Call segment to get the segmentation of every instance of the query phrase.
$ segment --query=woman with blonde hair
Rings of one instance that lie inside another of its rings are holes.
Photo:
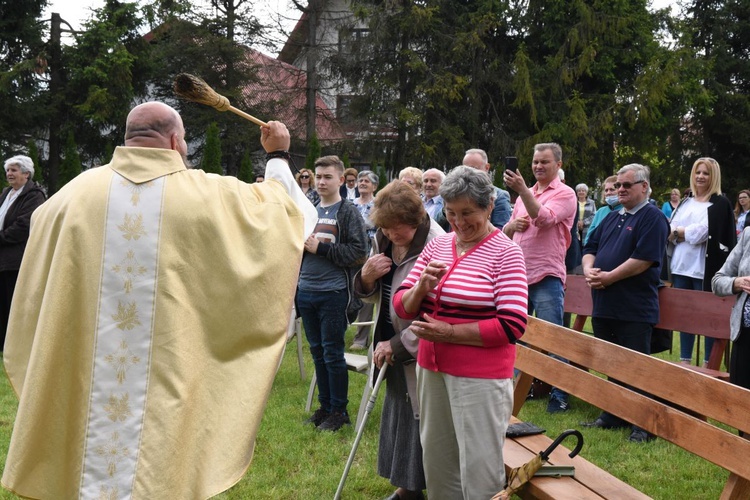
[[[670,257],[670,269],[672,276],[672,284],[676,288],[707,291],[711,291],[711,279],[722,266],[736,243],[736,236],[733,213],[730,201],[721,192],[721,176],[719,163],[712,158],[705,157],[697,159],[692,168],[690,181],[691,195],[683,200],[674,211],[670,220],[670,234],[667,252]],[[680,357],[682,363],[690,364],[695,338],[692,334],[680,332]],[[706,337],[703,365],[707,364],[714,339]]]
[[[317,205],[320,199],[320,196],[314,188],[314,173],[308,169],[304,168],[299,171],[295,178],[302,191],[313,205]]]
[[[662,211],[667,218],[671,218],[672,212],[676,209],[680,202],[681,198],[681,191],[677,188],[673,188],[670,193],[670,199],[662,205]]]
[[[401,170],[399,174],[399,180],[403,181],[410,185],[419,194],[421,194],[423,182],[422,178],[423,174],[421,170],[415,167],[410,166]]]

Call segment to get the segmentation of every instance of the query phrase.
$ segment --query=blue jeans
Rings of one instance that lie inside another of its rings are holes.
[[[348,373],[344,354],[347,323],[346,310],[348,299],[347,289],[337,291],[313,292],[297,290],[297,307],[302,320],[316,372],[318,397],[321,408],[329,412],[334,410],[344,412],[348,403]]]
[[[547,321],[556,325],[563,326],[564,300],[564,290],[562,282],[558,277],[548,276],[538,282],[528,287],[528,314],[534,314],[538,318]],[[567,393],[557,388],[552,387],[549,397],[565,400],[567,399]],[[568,363],[566,359],[553,354],[552,357],[561,361]]]
[[[672,283],[674,288],[703,291],[703,281],[702,279],[673,274],[672,277]],[[692,357],[693,348],[696,335],[684,332],[680,332],[680,359],[690,361]],[[714,341],[712,337],[705,337],[705,344],[704,361],[707,362],[709,358]]]

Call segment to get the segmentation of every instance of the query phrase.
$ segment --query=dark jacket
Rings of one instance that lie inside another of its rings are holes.
[[[722,267],[731,251],[737,243],[737,238],[734,220],[733,208],[730,201],[723,195],[713,194],[709,200],[712,204],[708,209],[708,236],[705,271],[702,290],[711,292],[711,281],[713,277]]]
[[[0,271],[19,270],[29,234],[31,216],[35,209],[45,201],[46,197],[40,186],[33,181],[29,179],[18,197],[9,208],[0,231]],[[0,206],[5,201],[12,189],[8,187],[0,195]]]
[[[705,260],[703,286],[703,290],[711,293],[711,282],[714,275],[721,269],[729,254],[736,244],[737,240],[733,208],[730,201],[723,195],[714,194],[708,199],[711,204],[708,209],[708,235]],[[681,209],[683,204],[689,198],[684,198],[673,212],[670,220],[674,219],[676,213]]]
[[[389,341],[393,354],[393,362],[403,364],[408,397],[411,402],[415,420],[419,418],[419,410],[416,386],[416,358],[419,340],[409,328],[413,320],[407,320],[397,317],[391,300],[388,304],[382,304],[382,294],[381,279],[377,280],[374,289],[368,293],[363,290],[360,271],[354,277],[354,289],[355,295],[362,297],[364,301],[378,304],[378,316],[389,314],[395,333]],[[422,223],[418,226],[409,248],[401,263],[396,268],[391,286],[394,291],[408,275],[426,244],[435,237],[445,233],[437,222],[426,215]],[[384,252],[391,244],[379,228],[375,237],[371,255]],[[373,336],[373,346],[382,341],[379,318],[374,318],[376,326]]]
[[[339,193],[340,193],[341,198],[345,200],[348,199],[347,196],[348,193],[346,183],[343,183],[340,187]],[[359,197],[360,195],[358,189],[358,188],[355,184],[355,198]]]
[[[349,323],[353,322],[362,304],[361,300],[353,295],[352,282],[354,275],[362,266],[366,260],[369,242],[364,223],[359,211],[352,203],[344,198],[336,216],[338,229],[338,236],[337,243],[320,242],[317,248],[316,255],[323,256],[336,265],[344,269],[347,277],[347,290],[349,298],[347,313]]]

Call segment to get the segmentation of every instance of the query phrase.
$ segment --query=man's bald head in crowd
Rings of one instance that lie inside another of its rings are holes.
[[[185,158],[187,154],[187,146],[184,139],[185,133],[182,120],[177,111],[164,103],[156,102],[147,102],[137,106],[130,111],[126,121],[125,146],[134,147],[144,147],[170,149],[178,152]]]

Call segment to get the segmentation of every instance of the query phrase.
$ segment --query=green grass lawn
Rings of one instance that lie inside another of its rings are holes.
[[[305,343],[304,355],[307,379],[301,380],[297,366],[296,345],[294,341],[289,344],[275,383],[257,440],[254,459],[249,471],[237,485],[215,498],[226,499],[298,499],[305,500],[333,498],[355,437],[353,426],[336,433],[319,433],[301,423],[307,416],[304,407],[313,366]],[[627,442],[627,430],[609,431],[582,428],[579,423],[594,419],[600,412],[594,407],[573,397],[571,411],[553,416],[546,413],[546,400],[530,400],[525,405],[519,417],[547,429],[547,435],[553,437],[568,428],[578,428],[584,434],[585,444],[580,455],[656,499],[672,500],[685,498],[710,500],[718,498],[728,475],[725,471],[660,439],[642,446]],[[380,499],[392,493],[393,487],[376,473],[376,459],[381,406],[383,393],[368,421],[343,493],[345,499]],[[0,451],[4,463],[16,408],[15,398],[4,375],[0,379]],[[354,421],[366,379],[363,375],[350,373],[349,411]],[[676,360],[678,351],[678,341],[675,333],[673,354],[665,353],[659,357]],[[3,490],[0,499],[18,498]],[[352,332],[349,331],[347,346],[351,343]]]

